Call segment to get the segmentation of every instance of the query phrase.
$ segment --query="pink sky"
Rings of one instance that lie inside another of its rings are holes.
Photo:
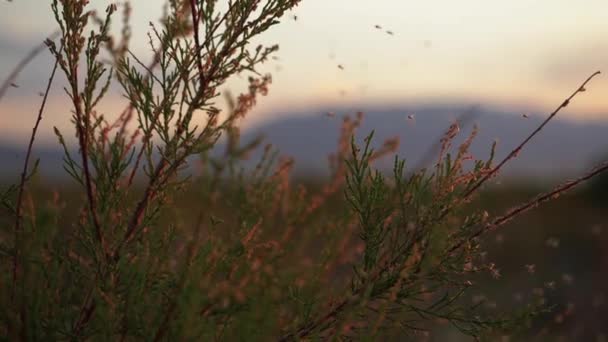
[[[278,109],[313,109],[316,105],[361,104],[393,105],[438,99],[476,102],[504,106],[531,106],[540,110],[549,110],[556,106],[596,69],[608,72],[608,3],[604,0],[587,0],[583,3],[564,0],[512,0],[508,1],[464,0],[459,1],[443,0],[412,1],[402,0],[304,0],[294,13],[299,20],[286,16],[285,21],[261,38],[266,44],[280,43],[279,60],[268,64],[265,69],[273,74],[273,87],[247,124],[259,124],[273,117]],[[20,0],[0,3],[0,77],[4,78],[27,51],[55,27],[48,0]],[[0,135],[3,140],[22,140],[33,124],[39,100],[38,94],[50,71],[50,56],[44,53],[20,78],[20,88],[12,89],[0,103]],[[589,85],[589,90],[574,102],[566,115],[575,120],[608,119],[608,77],[602,76]],[[147,23],[160,17],[163,0],[134,0],[134,51],[145,58],[148,53],[145,47]],[[64,93],[55,87],[42,129],[42,139],[51,139],[52,126],[68,127]],[[109,110],[121,108],[119,93],[104,104]],[[242,90],[240,80],[234,80],[228,86],[234,93]],[[95,7],[104,8],[110,1],[93,0]],[[395,35],[388,35],[384,30],[391,30]]]

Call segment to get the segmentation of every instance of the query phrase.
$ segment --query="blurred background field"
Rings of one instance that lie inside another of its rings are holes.
[[[475,279],[481,286],[466,299],[473,303],[482,301],[486,310],[518,309],[521,305],[543,298],[554,310],[535,319],[530,327],[523,327],[519,333],[511,336],[511,340],[555,341],[604,341],[608,333],[605,322],[608,315],[608,210],[608,178],[602,177],[574,192],[567,194],[520,217],[484,238],[483,245],[487,252],[486,259],[496,263],[500,275],[497,280],[485,274]],[[73,208],[83,201],[82,195],[74,184],[67,182],[50,182],[40,175],[31,183],[31,196],[37,200],[26,204],[34,207],[38,214],[34,229],[44,229],[45,224],[56,221],[61,226],[70,227],[76,218]],[[521,203],[539,192],[550,189],[552,181],[538,182],[531,179],[518,178],[494,183],[477,198],[473,207],[483,207],[492,215],[498,215],[517,203]],[[230,217],[230,203],[222,203],[216,208],[203,207],[199,200],[201,192],[206,191],[204,181],[200,179],[180,193],[162,217],[165,224],[175,223],[182,227],[189,227],[194,224],[196,213],[202,210],[211,211],[218,217]],[[447,325],[439,324],[431,335],[434,340],[469,340]],[[315,230],[300,232],[303,245],[310,246],[302,250],[300,257],[304,259],[321,252],[314,247]],[[324,213],[343,209],[343,195],[338,192],[312,220],[322,220]],[[294,188],[298,183],[313,192],[319,189],[323,176],[307,177],[301,176],[294,179]],[[12,225],[13,218],[3,212],[0,216],[0,224]],[[314,241],[307,245],[304,241]]]

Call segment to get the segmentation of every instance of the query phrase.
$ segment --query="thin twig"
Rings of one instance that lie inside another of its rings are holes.
[[[34,143],[38,128],[43,116],[43,114],[49,93],[55,76],[59,61],[57,58],[48,81],[47,85],[41,105],[39,109],[36,121],[32,130],[25,158],[20,180],[15,212],[15,242],[19,241],[19,235],[22,229],[22,216],[21,212],[22,210],[23,196],[26,180],[27,182],[28,167]],[[19,260],[18,256],[19,248],[16,248],[16,251],[13,262],[13,297],[19,269]]]
[[[563,102],[539,125],[535,130],[514,149],[493,169],[488,173],[466,192],[463,196],[465,199],[469,197],[477,190],[488,180],[492,177],[509,161],[517,156],[518,154],[527,143],[543,129],[546,124],[550,121],[564,108],[568,106],[572,99],[580,93],[586,91],[585,87],[593,78],[602,72],[597,71],[590,76]]]
[[[3,98],[7,91],[15,81],[19,74],[34,58],[45,50],[46,50],[46,44],[43,42],[30,51],[15,67],[0,87],[0,100]],[[60,31],[58,30],[48,36],[48,39],[53,40],[59,35]]]
[[[200,19],[199,12],[196,7],[196,0],[190,0],[191,13],[193,25],[193,33],[195,46],[196,56],[196,60],[199,76],[199,80],[201,88],[203,87],[205,83],[203,66],[202,61],[200,50],[201,50],[201,46],[199,36],[199,23]]]
[[[91,287],[88,292],[84,302],[81,308],[79,313],[78,318],[73,327],[73,334],[77,336],[79,335],[86,324],[87,324],[95,310],[96,306],[95,300],[93,298],[94,287]]]

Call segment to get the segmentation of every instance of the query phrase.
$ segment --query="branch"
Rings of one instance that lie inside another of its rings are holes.
[[[585,87],[593,78],[602,72],[597,71],[590,76],[565,100],[525,139],[502,160],[499,164],[483,177],[479,181],[463,194],[461,202],[465,202],[469,200],[472,195],[487,181],[497,173],[507,162],[516,157],[526,144],[546,126],[546,124],[554,118],[563,108],[567,107],[574,97],[580,93],[586,91]],[[454,209],[454,205],[445,207],[438,217],[437,222],[441,221]]]
[[[134,212],[129,221],[125,235],[112,254],[113,261],[117,262],[120,257],[121,250],[132,238],[138,230],[146,210],[156,194],[155,188],[162,187],[162,183],[159,183],[159,179],[163,174],[167,165],[166,159],[162,158],[158,163],[153,174],[151,176],[142,198],[138,203]],[[187,112],[190,114],[194,112],[199,104],[204,98],[209,87],[221,65],[222,58],[226,58],[239,36],[245,31],[246,27],[244,24],[248,16],[243,13],[238,27],[239,29],[228,37],[226,42],[218,56],[217,62],[212,64],[207,75],[189,104]],[[180,137],[187,128],[183,125],[179,125],[174,136],[175,141],[179,141]],[[173,165],[178,165],[182,160],[188,156],[189,151],[187,148],[182,157]],[[170,168],[167,172],[173,173],[175,168]]]

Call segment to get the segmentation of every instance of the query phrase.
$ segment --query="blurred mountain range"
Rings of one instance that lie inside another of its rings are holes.
[[[428,166],[434,162],[437,151],[432,148],[452,122],[459,119],[461,130],[456,142],[466,139],[474,124],[478,126],[479,132],[470,150],[475,157],[484,159],[488,156],[492,142],[498,140],[496,159],[506,155],[544,120],[545,116],[529,113],[512,112],[488,107],[473,107],[461,105],[425,105],[409,108],[365,108],[363,123],[357,134],[358,140],[373,130],[375,131],[374,145],[379,146],[385,138],[399,136],[400,142],[399,155],[407,160],[410,167]],[[608,122],[594,122],[588,123],[562,119],[558,117],[548,124],[504,171],[503,175],[511,177],[523,177],[539,180],[570,176],[589,168],[600,158],[608,155]],[[277,113],[276,119],[251,128],[241,134],[244,143],[260,135],[265,136],[265,141],[279,148],[281,155],[294,156],[296,174],[314,176],[328,174],[328,155],[336,150],[343,116],[347,114],[354,116],[355,111],[319,109],[305,112],[283,111]],[[40,158],[40,171],[46,179],[66,179],[65,173],[62,169],[62,151],[56,146],[36,146],[35,157]],[[16,147],[0,143],[0,176],[3,180],[17,176],[25,153],[25,147]],[[262,153],[258,150],[247,164],[252,166]],[[380,163],[381,167],[391,167],[392,160],[388,159]]]
[[[438,151],[433,148],[451,124],[458,120],[461,128],[460,133],[454,144],[461,142],[470,134],[475,124],[478,128],[478,133],[470,151],[476,158],[485,159],[489,154],[492,143],[498,141],[496,159],[504,157],[534,130],[546,118],[546,114],[512,112],[482,107],[440,105],[393,109],[365,109],[363,123],[356,134],[360,138],[375,130],[374,145],[379,146],[385,138],[396,136],[400,138],[399,156],[405,158],[410,167],[428,166],[435,162]],[[504,170],[506,176],[552,178],[568,176],[587,169],[600,158],[608,156],[608,122],[587,123],[561,119],[558,116],[546,126]],[[281,152],[295,157],[297,171],[316,174],[327,170],[327,155],[335,151],[343,114],[338,111],[331,112],[319,110],[314,117],[303,113],[285,113],[281,118],[245,133],[244,140],[251,139],[257,134],[263,134],[267,141],[279,147]],[[392,167],[392,160],[386,160],[383,165]]]

